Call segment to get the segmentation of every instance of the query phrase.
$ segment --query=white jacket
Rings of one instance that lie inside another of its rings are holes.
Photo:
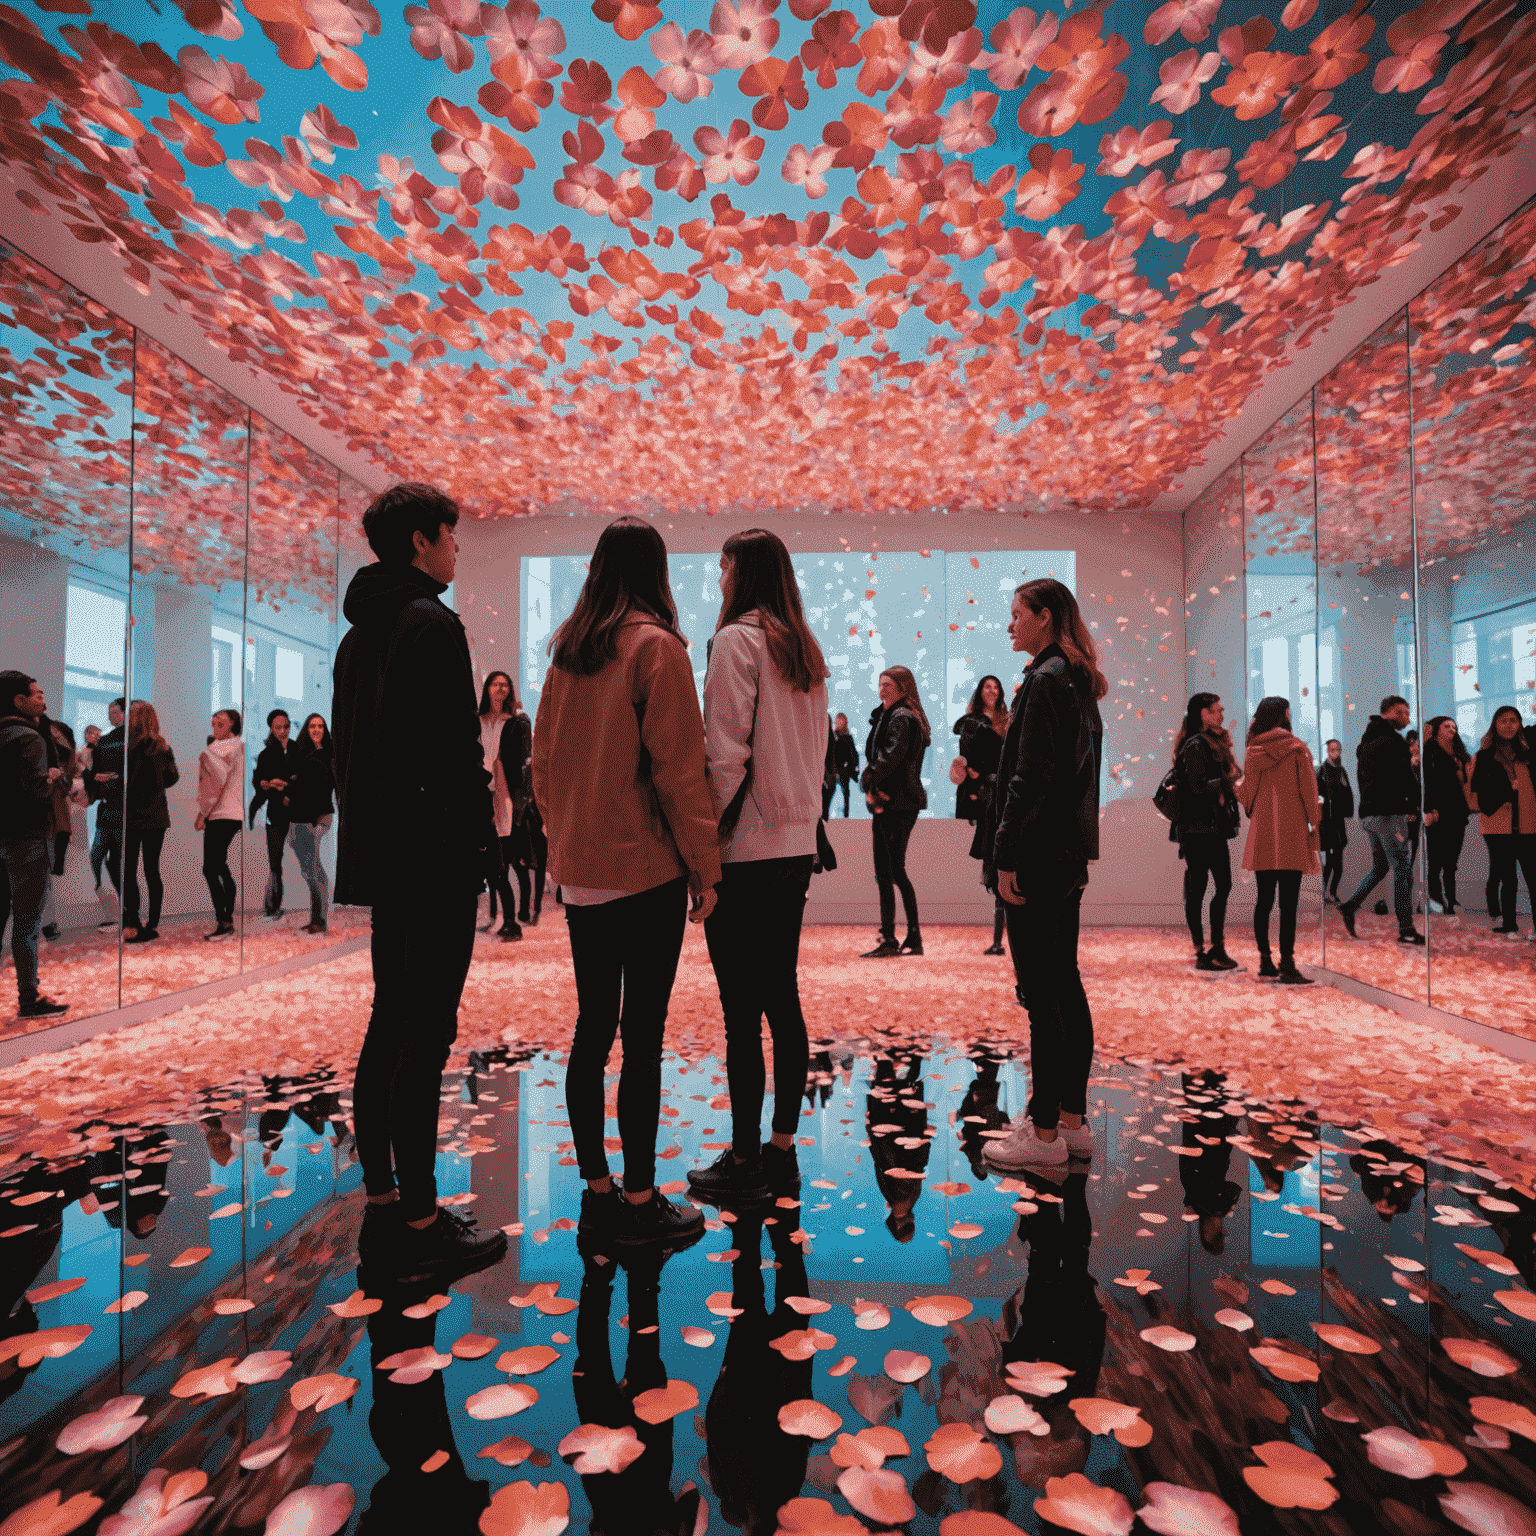
[[[244,742],[239,736],[209,743],[199,757],[198,802],[199,810],[206,820],[243,820],[244,812],[243,796],[245,771]]]
[[[736,827],[721,843],[721,862],[740,862],[815,854],[828,735],[826,682],[820,679],[807,695],[785,684],[773,662],[755,610],[717,632],[711,641],[703,701],[707,775],[717,820],[734,798],[751,763],[751,780]]]

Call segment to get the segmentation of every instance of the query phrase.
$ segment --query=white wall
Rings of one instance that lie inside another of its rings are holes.
[[[1178,518],[1130,513],[1009,516],[924,514],[876,519],[811,516],[775,519],[770,525],[796,554],[837,548],[840,534],[855,548],[919,549],[1044,548],[1077,550],[1078,598],[1103,647],[1101,662],[1112,689],[1103,704],[1106,763],[1111,776],[1101,820],[1102,852],[1083,909],[1089,923],[1178,922],[1181,869],[1149,798],[1167,764],[1168,748],[1184,707],[1183,566]],[[456,601],[467,627],[478,676],[496,666],[519,676],[519,574],[523,556],[589,554],[603,523],[595,518],[533,517],[461,522]],[[926,923],[991,922],[992,902],[979,885],[979,867],[967,855],[971,828],[954,822],[952,792],[945,783],[933,798],[936,815],[919,820],[908,861]],[[878,919],[867,825],[837,819],[830,826],[841,868],[813,881],[808,921],[873,925]],[[657,525],[674,551],[713,551],[748,518],[723,517],[658,519]]]

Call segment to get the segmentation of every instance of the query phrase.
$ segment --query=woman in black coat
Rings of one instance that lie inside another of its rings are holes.
[[[157,712],[150,703],[137,699],[129,706],[124,820],[125,846],[123,877],[123,927],[125,943],[146,943],[157,939],[164,889],[159,866],[165,837],[170,824],[166,790],[180,780],[173,752],[161,735]],[[148,920],[141,925],[137,870],[141,856],[148,895]]]
[[[252,777],[254,794],[249,807],[249,824],[253,830],[257,811],[266,806],[265,836],[269,866],[269,877],[263,901],[264,914],[271,919],[279,916],[283,908],[283,855],[289,832],[289,822],[282,799],[297,765],[300,744],[292,738],[291,718],[286,711],[276,708],[266,717],[269,733],[257,758]]]
[[[990,845],[983,831],[1009,719],[1002,683],[995,675],[984,676],[978,683],[964,714],[952,728],[960,738],[959,752],[951,767],[951,780],[957,785],[956,817],[972,822],[977,828],[970,850],[970,856],[983,862],[983,884],[990,890],[993,884],[988,861]],[[992,943],[983,953],[990,955],[1004,955],[1002,940],[1005,923],[1004,907],[1000,899],[995,899]]]
[[[879,943],[863,958],[887,958],[902,954],[921,955],[923,951],[916,894],[905,868],[906,849],[918,814],[928,803],[920,771],[932,735],[911,671],[898,665],[881,673],[879,680],[881,706],[871,714],[866,749],[866,766],[860,780],[873,820],[874,867],[879,894],[881,927]],[[901,891],[908,932],[901,946],[895,941],[895,890]]]
[[[1326,743],[1326,759],[1317,769],[1318,792],[1322,808],[1322,819],[1319,829],[1320,848],[1323,855],[1323,880],[1325,900],[1330,905],[1339,905],[1338,888],[1343,872],[1343,855],[1348,842],[1347,821],[1355,815],[1354,791],[1342,759],[1342,744],[1335,738]]]
[[[998,772],[994,853],[998,892],[1006,902],[1009,943],[1021,998],[1029,1014],[1032,1088],[1026,1119],[1007,1140],[990,1140],[986,1156],[995,1167],[1064,1166],[1070,1155],[1092,1155],[1092,1134],[1086,1124],[1086,1095],[1093,1054],[1093,1021],[1077,960],[1081,899],[1088,882],[1088,864],[1099,856],[1099,798],[1103,729],[1097,702],[1108,692],[1091,635],[1070,589],[1050,577],[1023,583],[1014,593],[1009,631],[1014,650],[1032,655],[1013,713]]]
[[[331,884],[322,858],[321,841],[334,820],[334,796],[336,788],[332,739],[323,716],[315,712],[307,717],[300,732],[299,753],[282,802],[290,824],[290,838],[311,898],[311,921],[302,931],[317,935],[327,931]]]
[[[1454,917],[1457,908],[1456,873],[1470,815],[1469,787],[1471,760],[1452,717],[1440,715],[1426,724],[1422,759],[1424,819],[1428,858],[1427,884],[1430,910]]]
[[[1238,834],[1240,819],[1234,784],[1239,772],[1219,695],[1202,692],[1192,695],[1174,744],[1174,758],[1178,768],[1178,820],[1169,831],[1186,866],[1183,887],[1185,915],[1194,946],[1196,970],[1227,971],[1239,968],[1224,948],[1224,921],[1232,880],[1228,842]],[[1214,887],[1210,907],[1210,948],[1205,948],[1202,911],[1208,878]]]

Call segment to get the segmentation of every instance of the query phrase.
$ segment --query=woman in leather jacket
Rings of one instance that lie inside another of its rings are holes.
[[[990,674],[980,679],[967,707],[967,712],[955,723],[954,732],[960,738],[958,755],[951,766],[951,779],[957,786],[955,817],[971,821],[976,827],[969,855],[983,862],[983,883],[990,890],[992,883],[988,868],[991,843],[984,830],[1010,716],[1001,680]],[[982,953],[1003,956],[1004,906],[999,897],[995,900],[992,944]]]
[[[879,679],[881,706],[872,713],[866,747],[866,764],[860,783],[872,814],[875,875],[879,892],[881,926],[879,943],[863,958],[889,958],[900,954],[921,955],[923,950],[916,894],[905,867],[907,845],[918,814],[929,803],[921,777],[922,765],[932,734],[918,695],[916,681],[909,669],[897,666],[882,672]],[[904,942],[898,945],[895,938],[895,890],[900,889],[908,930]]]
[[[1228,843],[1239,830],[1239,815],[1233,786],[1238,774],[1230,736],[1223,726],[1224,711],[1219,696],[1204,691],[1192,695],[1174,745],[1174,757],[1179,769],[1178,822],[1169,831],[1186,866],[1183,894],[1186,919],[1195,949],[1196,969],[1221,972],[1238,968],[1224,948],[1224,921],[1232,880]],[[1210,948],[1205,947],[1201,913],[1208,876],[1214,886],[1210,907]]]

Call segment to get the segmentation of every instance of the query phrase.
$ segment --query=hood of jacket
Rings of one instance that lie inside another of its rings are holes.
[[[425,597],[439,597],[447,587],[413,565],[399,566],[375,563],[361,568],[350,581],[343,605],[343,613],[349,623],[357,627],[387,626],[411,603]]]
[[[1277,727],[1252,739],[1247,745],[1247,758],[1257,759],[1257,768],[1273,767],[1293,755],[1304,754],[1307,750],[1302,740],[1284,727]]]
[[[204,750],[221,758],[230,758],[240,755],[244,748],[244,741],[242,737],[233,736],[220,740],[213,740]]]

